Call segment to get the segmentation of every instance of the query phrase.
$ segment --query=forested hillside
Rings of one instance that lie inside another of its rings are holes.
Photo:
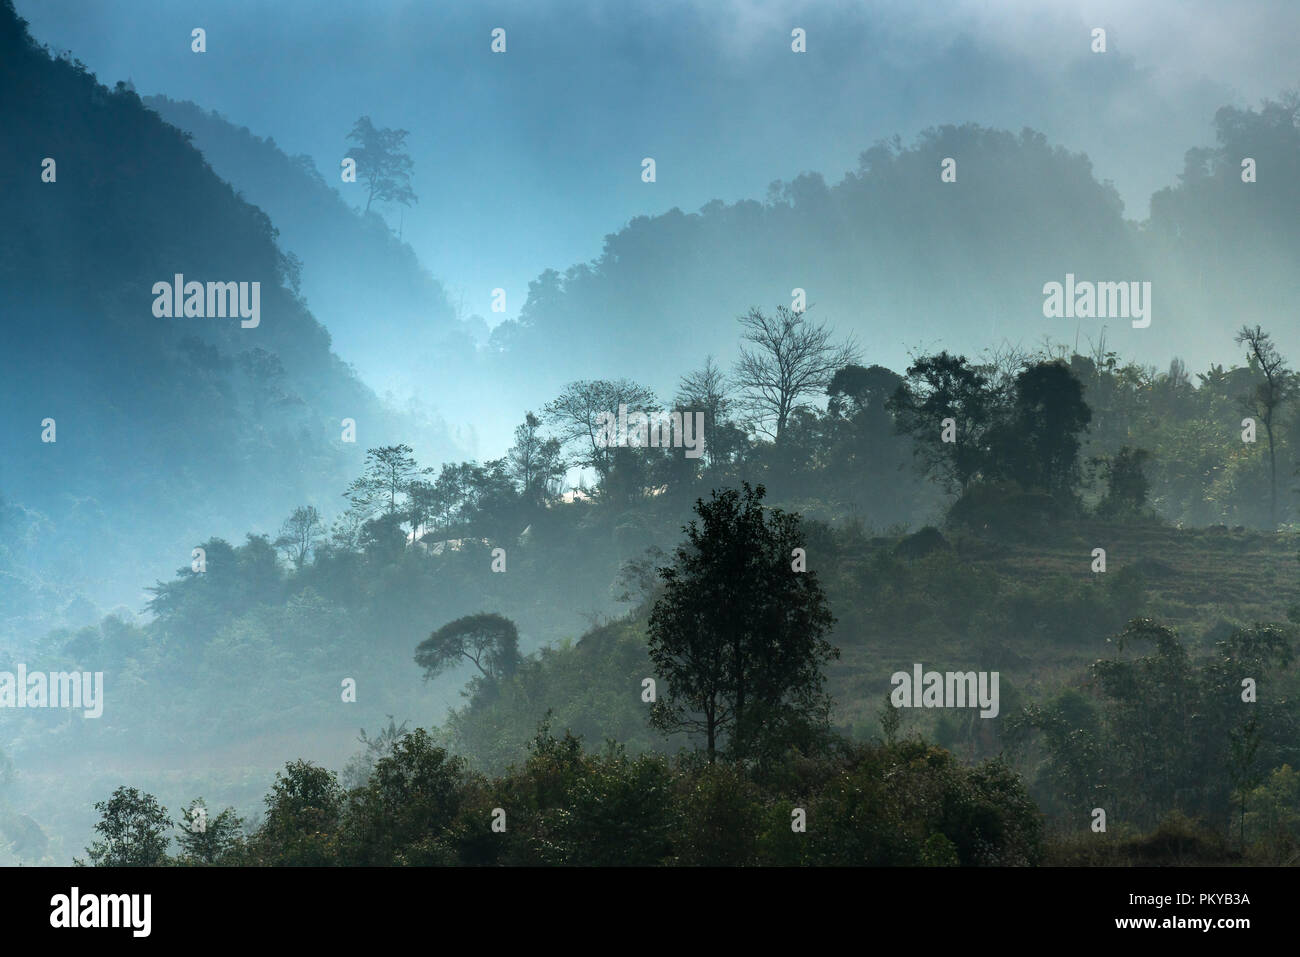
[[[970,353],[1004,344],[1037,349],[1045,336],[1085,351],[1102,341],[1137,361],[1165,363],[1172,352],[1199,369],[1220,357],[1213,343],[1225,342],[1242,322],[1274,326],[1287,349],[1300,345],[1295,324],[1284,321],[1300,293],[1294,262],[1300,260],[1300,129],[1293,123],[1298,100],[1290,92],[1256,110],[1225,107],[1215,116],[1215,146],[1189,149],[1184,170],[1169,169],[1170,186],[1153,196],[1151,218],[1138,223],[1086,157],[1063,150],[1030,129],[1015,133],[968,124],[923,130],[910,144],[896,138],[863,151],[858,169],[832,184],[816,171],[773,185],[768,196],[639,218],[607,237],[601,258],[545,272],[533,283],[519,319],[494,328],[492,342],[508,356],[546,357],[550,389],[585,372],[596,359],[665,389],[679,364],[675,343],[690,341],[695,352],[733,358],[733,336],[720,320],[764,303],[790,302],[793,288],[803,289],[813,313],[860,339],[870,354],[895,365],[902,351],[941,342],[953,351]],[[1067,275],[1151,281],[1152,325],[1140,329],[1121,319],[1044,320],[1042,287]],[[940,184],[943,159],[955,158],[955,182]],[[1242,161],[1256,162],[1257,182],[1242,183]]]
[[[8,3],[0,13],[0,79],[8,96],[0,165],[14,172],[0,201],[0,350],[5,355],[6,414],[0,424],[0,493],[8,504],[1,529],[9,565],[7,619],[54,621],[79,587],[109,607],[141,592],[141,572],[161,574],[187,561],[198,536],[276,521],[293,502],[324,499],[362,459],[365,445],[399,435],[440,456],[455,448],[440,425],[392,413],[331,349],[331,338],[300,299],[298,265],[277,246],[276,230],[264,212],[239,197],[177,129],[164,123],[124,86],[109,90],[69,57],[57,57],[33,43]],[[157,318],[153,286],[179,274],[188,281],[260,283],[260,323],[246,329],[239,318]],[[344,417],[355,420],[361,446],[342,442]],[[22,545],[39,534],[39,550]]]
[[[193,143],[217,174],[270,217],[278,232],[278,246],[300,262],[300,293],[311,312],[330,332],[334,348],[379,393],[391,390],[402,399],[415,395],[461,426],[489,413],[481,393],[471,402],[483,372],[476,367],[476,346],[489,335],[486,321],[459,316],[449,294],[376,210],[364,214],[345,201],[337,168],[321,170],[309,155],[287,156],[271,138],[264,139],[197,105],[157,95],[142,101],[170,124],[190,134]],[[339,156],[355,145],[345,139],[346,129],[339,129]],[[352,185],[354,203],[363,187]]]
[[[983,364],[939,352],[898,373],[849,363],[826,386],[826,410],[801,407],[775,439],[745,438],[731,415],[744,395],[697,369],[664,408],[708,408],[709,453],[692,459],[685,448],[602,449],[573,425],[634,394],[654,405],[654,393],[628,382],[574,382],[542,412],[563,441],[543,435],[539,416],[527,415],[503,459],[425,467],[405,445],[370,448],[365,468],[344,490],[352,506],[331,531],[309,505],[294,509],[276,540],[251,535],[239,546],[206,539],[207,571],[186,570],[153,588],[152,622],[53,632],[42,644],[50,662],[77,668],[106,659],[147,686],[165,678],[178,693],[163,710],[147,696],[120,704],[102,721],[161,753],[232,753],[233,742],[255,739],[273,751],[307,742],[339,769],[357,723],[375,732],[391,714],[406,727],[435,725],[432,740],[482,773],[503,774],[524,760],[539,723],[574,732],[591,747],[614,740],[634,756],[698,745],[693,735],[651,724],[642,682],[660,674],[647,639],[664,596],[664,568],[683,562],[681,528],[718,489],[760,482],[771,504],[798,518],[797,542],[834,618],[826,636],[839,653],[825,664],[825,734],[847,746],[921,735],[967,761],[1005,759],[1046,815],[1052,854],[1073,855],[1073,836],[1087,823],[1080,782],[1092,746],[1114,756],[1095,786],[1144,795],[1115,821],[1123,841],[1156,826],[1175,810],[1201,819],[1198,841],[1226,826],[1238,788],[1216,777],[1211,791],[1194,791],[1204,763],[1225,760],[1242,728],[1227,699],[1238,671],[1257,681],[1262,702],[1246,782],[1256,788],[1294,762],[1296,674],[1288,666],[1299,604],[1294,525],[1270,533],[1198,518],[1269,522],[1268,445],[1243,441],[1238,417],[1264,377],[1250,361],[1189,379],[1182,367],[1159,373],[1106,357],[1043,353]],[[999,712],[987,720],[968,712],[896,713],[888,705],[891,675],[919,661],[996,672],[1002,677]],[[1162,721],[1170,705],[1158,675],[1180,673],[1180,715],[1205,696],[1200,732],[1158,732],[1169,792],[1135,785],[1124,728]],[[191,768],[172,780],[136,777],[175,801],[182,779],[250,802],[250,785]],[[19,748],[46,747],[51,735],[93,749],[81,729],[30,722]],[[561,493],[560,462],[590,462],[598,480],[577,498]],[[947,444],[927,426],[943,409],[983,426]],[[344,782],[355,787],[395,739],[392,734],[348,763]],[[1275,453],[1292,462],[1290,401],[1275,421]],[[798,739],[802,753],[837,761],[816,736]],[[1284,485],[1277,519],[1291,522],[1296,495]],[[753,782],[771,800],[794,800],[766,777]],[[341,704],[340,678],[357,682],[357,704]],[[234,697],[204,681],[215,670],[240,691]],[[1121,688],[1156,680],[1134,706]],[[1087,740],[1061,735],[1061,721],[1078,721]],[[440,716],[463,685],[464,704]]]
[[[522,310],[489,328],[405,233],[421,181],[402,129],[338,126],[338,154],[288,156],[271,135],[190,100],[103,85],[81,62],[37,44],[9,0],[0,0],[0,171],[0,359],[0,864],[191,865],[831,865],[1292,864],[1300,859],[1300,323],[1300,94],[1222,110],[1139,221],[1093,161],[1033,130],[949,123],[875,143],[840,177],[805,171],[757,196],[710,201],[693,213],[650,199],[613,223],[597,259],[556,263],[508,298]],[[656,178],[632,180],[650,196],[675,174],[667,153]],[[359,181],[338,178],[348,150],[361,157]],[[80,705],[50,702],[76,675]],[[548,141],[537,162],[579,146]],[[80,691],[102,678],[95,712]],[[520,82],[502,68],[485,85]]]

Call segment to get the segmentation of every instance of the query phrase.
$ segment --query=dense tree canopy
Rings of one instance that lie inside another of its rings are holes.
[[[753,756],[810,726],[825,726],[828,704],[823,694],[823,664],[839,654],[824,638],[834,621],[815,573],[801,566],[795,551],[805,545],[797,516],[763,508],[764,486],[714,492],[708,502],[696,502],[697,517],[685,529],[687,540],[676,551],[674,564],[660,569],[664,587],[648,621],[650,656],[665,687],[653,713],[654,724],[666,730],[687,730],[702,733],[710,763],[721,749],[735,757]]]

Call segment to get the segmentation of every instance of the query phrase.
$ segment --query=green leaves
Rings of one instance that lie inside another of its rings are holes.
[[[90,861],[93,866],[120,867],[161,866],[170,862],[166,852],[171,839],[165,834],[171,823],[167,811],[153,795],[125,786],[116,789],[108,801],[95,803],[94,808],[101,813],[101,819],[94,827],[102,839],[91,844],[86,850]]]
[[[710,761],[723,745],[733,758],[777,753],[807,726],[825,725],[822,665],[839,654],[824,638],[834,622],[815,572],[792,570],[792,552],[803,544],[799,516],[762,508],[765,489],[744,484],[742,490],[713,491],[710,502],[697,501],[698,518],[686,527],[687,541],[677,548],[674,565],[660,570],[665,590],[653,606],[648,625],[650,656],[666,689],[651,719],[660,730],[703,733]]]
[[[472,662],[486,680],[494,682],[513,673],[519,665],[518,631],[514,623],[498,614],[480,613],[462,617],[439,628],[416,648],[415,662],[425,669],[425,679],[432,679],[462,659]]]

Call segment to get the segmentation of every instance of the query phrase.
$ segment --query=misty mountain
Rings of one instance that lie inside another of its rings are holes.
[[[481,317],[462,323],[443,286],[419,260],[414,250],[394,233],[377,209],[365,214],[351,207],[307,155],[287,156],[271,137],[263,138],[198,105],[157,95],[142,100],[167,122],[185,131],[218,175],[270,216],[279,233],[278,246],[301,261],[301,294],[315,317],[329,329],[336,349],[354,366],[363,380],[382,393],[391,390],[403,396],[417,395],[440,406],[453,401],[468,387],[477,342],[486,339],[489,327]],[[345,130],[339,130],[340,157],[346,154]]]
[[[0,5],[0,83],[6,94],[0,161],[9,185],[0,199],[0,352],[4,357],[7,413],[0,422],[0,493],[29,517],[4,523],[17,536],[33,522],[43,525],[31,585],[56,566],[65,587],[75,570],[98,600],[138,593],[143,584],[190,562],[190,547],[213,533],[241,534],[251,525],[272,533],[293,505],[315,501],[328,516],[338,510],[338,488],[363,458],[365,448],[399,436],[437,457],[454,447],[441,426],[390,412],[331,349],[331,338],[299,294],[297,263],[281,251],[271,219],[222,181],[184,133],[162,121],[124,84],[108,90],[78,62],[36,45],[8,2]],[[251,307],[254,283],[260,291],[256,323],[233,315],[236,297],[216,297],[227,318],[159,318],[157,283],[172,284],[176,276],[205,285],[193,302],[196,312],[213,306],[213,283],[238,283]],[[344,418],[356,420],[356,442],[342,442]]]
[[[485,350],[483,320],[458,321],[444,289],[375,212],[364,216],[350,207],[306,155],[290,158],[273,144],[199,107],[158,96],[146,103],[190,133],[216,170],[267,211],[281,230],[281,245],[301,259],[303,292],[370,385],[421,399],[458,423],[463,444],[490,452],[503,443],[518,407],[537,407],[569,380],[617,370],[670,395],[679,376],[711,354],[733,359],[738,339],[736,317],[754,305],[769,309],[803,289],[814,316],[858,338],[868,358],[903,367],[909,354],[941,340],[973,354],[999,342],[1029,349],[1048,339],[1085,349],[1105,345],[1161,366],[1177,355],[1197,365],[1217,355],[1243,321],[1269,323],[1295,296],[1296,220],[1294,102],[1267,103],[1258,111],[1224,108],[1216,118],[1219,147],[1190,149],[1177,183],[1155,194],[1150,221],[1129,220],[1117,191],[1084,154],[1068,152],[1029,128],[1017,134],[970,124],[926,129],[908,146],[897,136],[863,151],[857,169],[832,186],[815,171],[772,184],[764,200],[712,201],[693,214],[677,210],[635,218],[607,237],[597,260],[544,271],[531,284],[519,318],[497,325]],[[1070,275],[1082,282],[1151,282],[1152,327],[1134,328],[1130,317],[1044,317],[1044,285]],[[1254,183],[1241,183],[1240,158],[1249,154],[1268,174]],[[1215,230],[1239,224],[1230,244]],[[1240,297],[1242,275],[1252,276],[1249,297]]]
[[[492,343],[504,368],[527,363],[542,388],[585,374],[598,362],[666,391],[709,353],[733,359],[738,338],[736,317],[752,306],[790,305],[794,288],[804,289],[812,316],[858,338],[869,360],[903,367],[909,352],[939,342],[974,355],[993,344],[1039,348],[1046,339],[1087,350],[1092,342],[1164,366],[1173,355],[1201,365],[1226,346],[1244,321],[1277,327],[1284,348],[1295,349],[1298,330],[1276,322],[1296,300],[1299,249],[1296,102],[1293,96],[1255,111],[1225,108],[1215,117],[1219,147],[1191,149],[1179,182],[1155,195],[1150,222],[1127,220],[1119,194],[1083,154],[1067,152],[1028,128],[1018,134],[968,124],[924,130],[910,146],[896,137],[862,152],[859,167],[832,186],[817,172],[773,184],[765,201],[711,202],[696,212],[637,217],[607,238],[600,258],[543,274],[532,283],[519,319],[494,328]],[[1135,329],[1130,317],[1044,318],[1044,285],[1065,282],[1069,273],[1082,282],[1151,282],[1151,325]],[[1256,182],[1243,183],[1241,160],[1249,155],[1263,171]],[[946,159],[954,160],[951,183],[941,179]]]

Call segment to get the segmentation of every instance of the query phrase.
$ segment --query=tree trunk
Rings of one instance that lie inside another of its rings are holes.
[[[742,736],[746,733],[743,716],[745,707],[746,691],[745,673],[743,666],[743,650],[739,639],[733,643],[733,662],[736,678],[736,693],[734,709],[733,734],[732,740],[734,745],[739,743],[740,749],[733,747],[733,752],[738,754],[744,749],[745,743]]]
[[[1277,503],[1276,480],[1276,467],[1274,437],[1270,421],[1265,422],[1269,440],[1270,468],[1270,533],[1277,530],[1277,520],[1276,513]]]

